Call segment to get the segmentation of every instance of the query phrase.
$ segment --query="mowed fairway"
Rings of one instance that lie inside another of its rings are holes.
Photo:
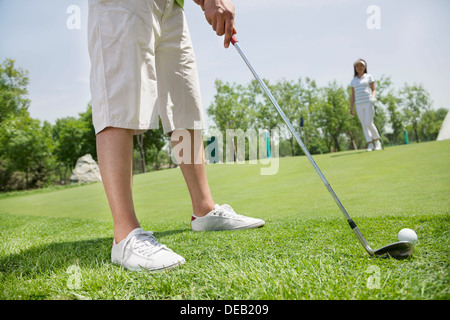
[[[267,176],[259,174],[264,165],[236,164],[219,164],[206,166],[215,202],[231,204],[238,213],[265,219],[267,224],[261,229],[230,232],[209,232],[195,233],[190,230],[191,203],[180,169],[171,169],[134,176],[134,197],[137,214],[143,228],[154,231],[156,238],[187,259],[185,265],[171,272],[153,273],[133,273],[110,263],[110,251],[113,231],[110,213],[101,183],[55,190],[44,190],[0,196],[0,299],[449,299],[450,144],[448,140],[387,148],[383,151],[368,153],[362,150],[314,156],[317,163],[350,214],[372,247],[376,248],[397,241],[397,232],[403,228],[415,229],[419,238],[413,258],[408,260],[372,259],[360,245],[335,203],[306,157],[280,158],[278,174]]]

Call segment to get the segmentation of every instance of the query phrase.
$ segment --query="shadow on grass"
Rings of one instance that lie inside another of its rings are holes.
[[[55,271],[62,269],[66,269],[72,265],[89,268],[100,268],[105,262],[110,261],[109,257],[112,243],[112,237],[110,238],[101,238],[97,239],[54,243],[38,246],[23,250],[18,253],[2,257],[0,260],[0,272],[6,275],[11,275],[31,277],[37,277]]]
[[[0,258],[0,276],[21,276],[34,278],[60,270],[65,270],[70,266],[75,265],[82,268],[95,269],[101,268],[106,264],[111,264],[111,259],[110,257],[113,237],[104,237],[95,239],[66,242],[61,242],[42,245],[29,248],[14,254],[4,256]],[[172,235],[188,231],[188,229],[178,229],[159,232],[155,232],[154,236],[159,240]],[[163,240],[159,241],[164,244]]]
[[[340,152],[336,154],[330,156],[333,158],[334,157],[339,157],[352,155],[364,153],[368,153],[367,152],[366,150],[362,151],[357,151],[349,153],[346,153]]]

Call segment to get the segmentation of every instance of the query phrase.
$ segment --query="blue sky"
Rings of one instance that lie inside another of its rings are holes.
[[[450,1],[446,0],[396,0],[374,1],[354,0],[235,0],[236,22],[240,44],[261,77],[273,81],[309,77],[316,80],[319,85],[325,85],[334,80],[346,86],[352,78],[352,62],[361,57],[368,62],[369,72],[378,78],[382,75],[389,75],[397,88],[406,83],[422,83],[431,95],[434,108],[450,108]],[[29,71],[30,81],[29,92],[31,117],[53,122],[58,118],[77,115],[85,110],[90,99],[89,82],[90,63],[87,48],[86,28],[88,11],[87,0],[0,0],[0,61],[9,58],[15,59],[17,66]],[[240,83],[246,83],[253,79],[251,74],[234,48],[223,49],[223,38],[217,37],[205,20],[202,10],[191,0],[186,0],[185,10],[197,59],[204,106],[205,111],[215,95],[214,79]],[[80,7],[81,19],[80,29],[69,30],[65,23],[70,15],[66,11],[71,4]],[[369,29],[366,22],[373,14],[366,11],[371,4],[379,7],[380,29]]]

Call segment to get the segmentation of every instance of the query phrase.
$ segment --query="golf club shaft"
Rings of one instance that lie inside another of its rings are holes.
[[[289,120],[284,113],[262,79],[258,75],[250,62],[241,48],[235,36],[233,36],[231,41],[239,53],[270,100],[281,116],[291,132],[299,144],[303,151],[318,174],[324,184],[342,212],[347,220],[350,226],[363,246],[369,254],[373,254],[373,250],[372,250],[363,236],[347,212],[345,208],[339,199],[329,183],[319,168],[301,139]]]

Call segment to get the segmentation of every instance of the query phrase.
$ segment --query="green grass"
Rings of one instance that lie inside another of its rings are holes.
[[[134,197],[137,214],[143,228],[154,231],[156,238],[186,258],[187,264],[173,271],[158,273],[134,273],[111,264],[110,253],[113,231],[110,213],[102,185],[98,183],[77,187],[24,193],[0,197],[0,299],[446,299],[450,298],[449,281],[450,141],[417,144],[388,148],[381,152],[354,151],[315,156],[315,160],[372,247],[377,248],[397,240],[397,232],[404,227],[415,229],[419,238],[413,258],[408,260],[376,259],[369,257],[352,233],[340,211],[305,157],[281,158],[278,174],[271,176],[260,176],[261,165],[212,165],[207,167],[210,183],[216,202],[230,204],[240,213],[265,219],[267,224],[261,229],[232,232],[191,232],[189,226],[191,204],[180,169],[172,169],[134,176]]]

